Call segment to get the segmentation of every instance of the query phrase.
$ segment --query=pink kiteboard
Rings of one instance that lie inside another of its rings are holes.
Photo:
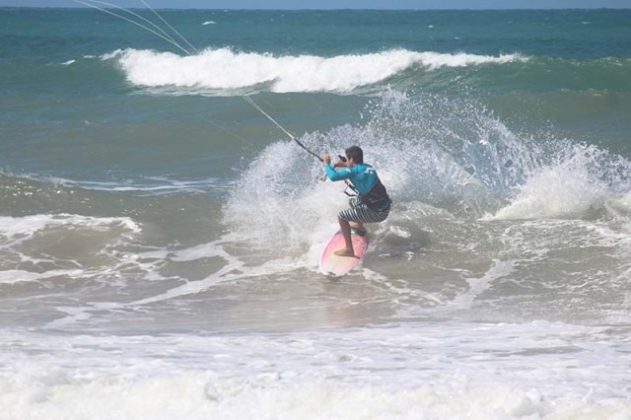
[[[354,249],[355,257],[338,256],[333,253],[337,250],[345,248],[345,242],[342,233],[338,230],[327,243],[321,255],[320,259],[319,268],[322,273],[329,276],[340,277],[345,275],[360,263],[368,247],[368,238],[367,233],[360,235],[355,229],[351,229],[351,237]]]

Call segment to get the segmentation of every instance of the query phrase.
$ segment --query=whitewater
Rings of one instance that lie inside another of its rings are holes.
[[[350,92],[356,88],[381,82],[413,66],[421,66],[430,70],[442,67],[460,67],[490,63],[506,63],[514,61],[525,61],[524,57],[514,54],[501,55],[497,57],[462,53],[456,54],[442,54],[434,52],[418,52],[403,50],[394,50],[371,54],[324,57],[306,55],[276,57],[270,54],[236,52],[228,48],[206,50],[196,55],[183,57],[172,53],[132,50],[117,51],[101,56],[103,60],[117,59],[119,65],[125,71],[127,79],[135,85],[154,87],[170,86],[222,90],[230,90],[268,84],[269,91],[278,93],[319,91],[344,93]]]

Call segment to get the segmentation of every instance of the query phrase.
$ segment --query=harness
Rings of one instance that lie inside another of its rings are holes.
[[[358,190],[347,180],[345,180],[346,186],[344,193],[350,197],[358,197],[361,202],[365,204],[372,210],[381,211],[390,206],[391,200],[384,186],[377,177],[377,181],[368,193],[364,195],[360,194]]]
[[[344,180],[346,186],[344,190],[344,194],[345,194],[349,197],[355,197],[359,196],[359,192],[348,180]],[[348,191],[350,190],[351,192]]]

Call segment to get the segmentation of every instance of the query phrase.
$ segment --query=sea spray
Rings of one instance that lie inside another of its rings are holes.
[[[626,175],[631,164],[628,160],[593,146],[587,146],[545,133],[524,133],[509,127],[477,101],[465,98],[456,100],[434,95],[414,96],[391,91],[367,105],[364,123],[336,127],[325,133],[316,132],[303,135],[300,139],[311,148],[337,154],[353,143],[364,147],[366,161],[374,165],[394,201],[393,211],[387,221],[374,227],[373,252],[389,255],[405,255],[411,266],[431,238],[456,246],[459,240],[467,241],[479,253],[488,253],[492,259],[498,245],[492,238],[481,240],[492,231],[503,228],[487,224],[495,220],[516,219],[613,217],[608,204],[629,191]],[[289,141],[279,140],[266,147],[240,176],[223,209],[223,221],[231,230],[230,238],[251,247],[262,249],[275,258],[285,255],[305,255],[307,264],[316,260],[320,244],[337,228],[336,213],[347,205],[342,183],[323,182],[322,165],[307,156]],[[457,225],[465,220],[473,224],[463,232]],[[462,263],[473,256],[463,249]],[[528,242],[535,240],[533,231],[527,231]],[[279,243],[279,248],[268,249],[270,242]],[[599,233],[591,241],[600,241]]]

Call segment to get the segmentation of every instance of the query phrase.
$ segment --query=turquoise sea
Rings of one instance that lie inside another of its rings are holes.
[[[158,10],[164,21],[147,9],[111,10],[147,27],[155,34],[99,10],[0,8],[0,419],[138,418],[243,419],[343,418],[348,419],[629,418],[631,404],[631,10],[479,11],[300,11]],[[364,147],[366,161],[374,165],[394,202],[389,220],[369,228],[371,244],[361,267],[341,279],[326,278],[316,269],[323,244],[337,230],[336,213],[347,205],[343,185],[323,181],[323,167],[243,99],[247,95],[314,152],[338,154],[353,143]]]

